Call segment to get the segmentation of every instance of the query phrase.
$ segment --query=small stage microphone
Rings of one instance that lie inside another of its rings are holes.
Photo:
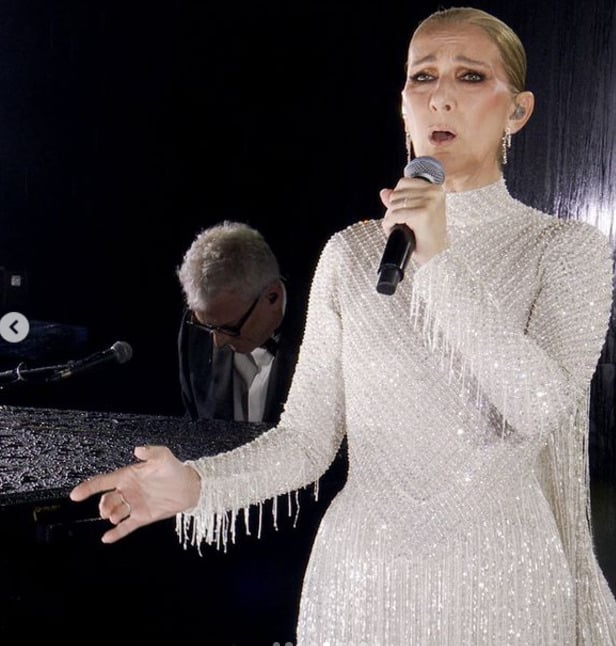
[[[391,296],[395,291],[399,282],[403,279],[405,267],[415,247],[415,235],[409,227],[403,224],[397,224],[391,229],[378,270],[379,276],[376,288],[377,292]],[[445,177],[444,170],[440,162],[435,158],[423,155],[412,160],[405,166],[404,177],[417,177],[435,184],[443,184]]]
[[[122,364],[128,362],[132,357],[133,351],[131,346],[127,342],[121,341],[116,341],[111,347],[105,350],[94,354],[81,360],[73,361],[69,362],[50,378],[49,381],[56,381],[70,377],[93,369],[105,364],[112,362],[116,362]]]
[[[116,341],[111,347],[80,360],[69,361],[68,363],[34,368],[29,368],[22,362],[17,367],[7,371],[0,372],[0,391],[6,386],[24,383],[39,384],[55,382],[98,367],[113,361],[121,364],[131,360],[133,352],[132,347],[125,341]]]

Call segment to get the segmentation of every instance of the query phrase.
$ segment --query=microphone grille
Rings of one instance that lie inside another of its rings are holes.
[[[410,161],[405,167],[404,172],[404,177],[420,177],[429,181],[434,184],[443,184],[445,177],[443,166],[437,159],[429,156],[421,156]]]
[[[114,353],[119,364],[128,362],[132,358],[133,350],[130,344],[126,342],[122,341],[116,341],[111,347],[111,349]]]

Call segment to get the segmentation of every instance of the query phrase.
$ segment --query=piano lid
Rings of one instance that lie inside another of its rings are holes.
[[[169,446],[179,459],[192,459],[232,449],[261,435],[271,424],[206,420],[192,421],[187,418],[111,412],[4,406],[0,406],[0,507],[36,501],[54,500],[67,497],[73,486],[95,474],[109,471],[134,461],[133,447],[143,444],[163,444]]]

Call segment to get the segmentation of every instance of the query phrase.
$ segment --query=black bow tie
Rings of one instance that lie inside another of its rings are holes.
[[[277,352],[278,346],[278,342],[272,337],[270,337],[260,346],[268,351],[271,355],[275,357]]]

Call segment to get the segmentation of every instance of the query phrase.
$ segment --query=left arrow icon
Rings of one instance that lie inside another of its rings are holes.
[[[12,343],[17,343],[24,340],[29,334],[30,327],[28,319],[22,314],[18,312],[9,312],[0,318],[0,336],[6,341]]]

